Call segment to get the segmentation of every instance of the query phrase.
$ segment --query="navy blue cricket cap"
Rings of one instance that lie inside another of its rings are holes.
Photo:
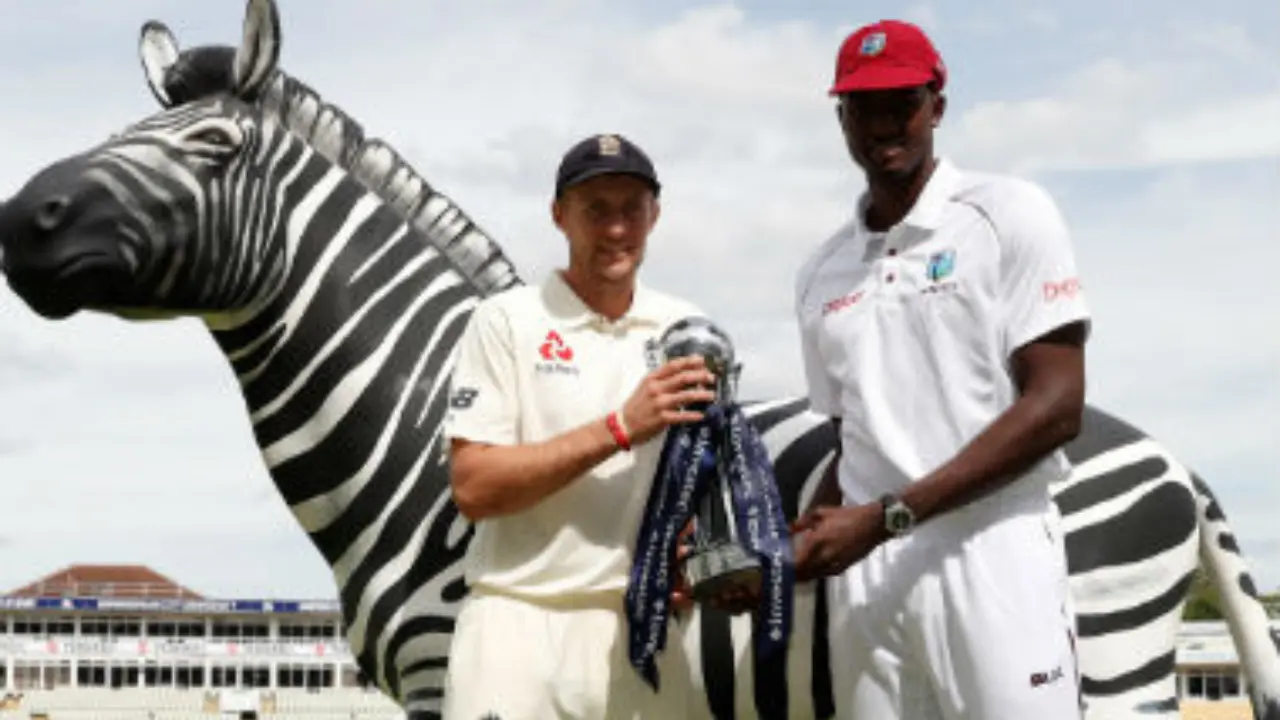
[[[649,183],[656,197],[661,187],[653,165],[648,156],[635,144],[618,134],[600,134],[584,139],[571,148],[564,156],[558,170],[554,194],[558,199],[566,189],[589,179],[606,174],[623,174],[635,176]]]

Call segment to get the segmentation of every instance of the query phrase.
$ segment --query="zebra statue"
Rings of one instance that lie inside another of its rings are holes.
[[[144,24],[139,50],[148,84],[163,109],[91,149],[43,168],[0,208],[0,263],[11,289],[37,314],[55,320],[86,309],[130,319],[194,317],[204,322],[238,378],[255,437],[274,484],[335,575],[348,642],[361,670],[414,718],[437,718],[455,612],[467,591],[460,564],[472,531],[450,501],[440,427],[454,344],[477,299],[522,282],[501,248],[382,141],[366,138],[360,124],[278,68],[280,21],[272,0],[248,0],[242,45],[182,51],[162,23]],[[1145,434],[1090,406],[1081,435],[1067,450],[1077,470],[1053,492],[1064,517],[1089,719],[1177,717],[1173,642],[1197,554],[1216,582],[1250,684],[1257,719],[1280,720],[1280,640],[1269,628],[1225,519],[1207,486]],[[828,421],[794,398],[752,403],[748,410],[771,452],[789,518],[804,505],[834,457],[836,439]],[[747,619],[699,610],[690,618],[689,650],[707,697],[706,718],[753,717]],[[757,680],[790,683],[794,719],[832,716],[821,584],[798,587],[796,628],[787,676]]]

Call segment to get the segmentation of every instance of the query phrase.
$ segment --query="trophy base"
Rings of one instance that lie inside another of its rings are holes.
[[[738,544],[730,542],[723,542],[692,553],[685,561],[685,573],[694,600],[700,602],[736,589],[754,594],[759,590],[762,580],[762,573],[759,560]]]

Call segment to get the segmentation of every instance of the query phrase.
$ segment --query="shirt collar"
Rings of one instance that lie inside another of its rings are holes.
[[[912,208],[900,222],[899,226],[908,226],[928,231],[936,230],[940,227],[945,206],[954,198],[959,187],[960,172],[947,158],[939,158],[931,175]],[[865,225],[865,212],[870,200],[870,193],[864,191],[858,202],[856,224],[862,233],[872,233]]]
[[[626,326],[635,325],[659,325],[662,320],[658,299],[644,284],[637,280],[634,287],[632,304],[623,316],[614,321],[609,320],[586,305],[564,279],[562,270],[557,270],[549,274],[543,285],[543,297],[546,306],[557,320],[570,327],[579,327],[595,323],[602,325]]]

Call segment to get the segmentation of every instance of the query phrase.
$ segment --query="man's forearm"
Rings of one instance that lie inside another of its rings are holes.
[[[599,419],[544,442],[510,446],[468,446],[453,456],[453,497],[463,515],[474,521],[490,517],[517,513],[534,505],[563,488],[618,451],[617,445],[604,420]]]
[[[1081,419],[1078,405],[1066,397],[1063,393],[1020,398],[950,461],[923,479],[910,485],[902,494],[902,501],[912,509],[918,522],[963,506],[1008,484],[1022,472],[1077,435]]]

